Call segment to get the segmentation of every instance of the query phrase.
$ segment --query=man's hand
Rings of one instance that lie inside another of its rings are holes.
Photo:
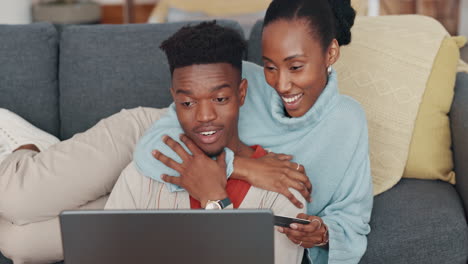
[[[216,160],[213,160],[204,153],[185,135],[181,135],[180,139],[188,148],[192,152],[192,156],[177,142],[168,136],[163,136],[163,142],[176,152],[182,160],[181,164],[166,156],[157,150],[153,151],[153,156],[167,166],[180,173],[180,177],[176,177],[163,174],[161,177],[165,182],[175,184],[187,190],[191,196],[199,201],[204,208],[208,200],[217,200],[227,198],[226,186],[227,182],[226,175],[225,152],[219,155]]]
[[[300,164],[291,162],[292,156],[283,154],[277,154],[270,152],[266,156],[256,159],[238,157],[236,156],[234,163],[234,171],[231,177],[247,181],[255,187],[279,193],[287,197],[297,208],[303,208],[304,205],[290,192],[289,188],[293,188],[300,192],[305,199],[309,202],[311,202],[312,185],[309,179],[305,173],[304,167]]]

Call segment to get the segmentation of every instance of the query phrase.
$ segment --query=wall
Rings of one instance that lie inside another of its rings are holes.
[[[111,4],[109,5],[118,4],[124,4],[125,0],[92,0],[95,2],[106,5]],[[153,4],[157,2],[159,0],[134,0],[134,3],[137,4]],[[33,3],[36,3],[40,1],[41,0],[32,0]],[[7,0],[0,0],[0,2],[5,1]],[[13,1],[18,1],[16,0],[10,0]],[[17,0],[19,1],[21,0]]]
[[[463,35],[468,37],[468,0],[461,0],[460,15],[459,31],[459,35]]]
[[[31,17],[30,0],[0,0],[0,24],[26,24],[31,22]]]
[[[126,1],[122,0],[93,0],[96,2],[103,4],[122,4]],[[134,0],[134,3],[137,4],[153,4],[157,2],[157,0]]]

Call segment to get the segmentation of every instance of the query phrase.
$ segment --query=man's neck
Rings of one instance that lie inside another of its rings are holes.
[[[230,145],[233,147],[228,147],[232,150],[236,156],[242,157],[246,157],[248,158],[252,156],[254,152],[254,150],[239,140],[232,144]]]

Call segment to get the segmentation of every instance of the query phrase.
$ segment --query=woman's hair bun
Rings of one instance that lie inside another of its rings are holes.
[[[333,12],[335,16],[335,28],[336,34],[335,38],[336,38],[340,46],[349,44],[351,41],[351,28],[354,24],[356,13],[354,9],[351,5],[351,0],[328,0],[331,6]]]

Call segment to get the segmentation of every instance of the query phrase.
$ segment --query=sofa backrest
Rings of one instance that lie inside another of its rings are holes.
[[[263,65],[262,56],[261,42],[263,25],[263,19],[258,21],[257,21],[254,26],[253,26],[249,36],[248,37],[248,55],[247,60],[255,63],[259,65]]]
[[[59,135],[58,85],[57,75],[58,55],[58,34],[53,25],[46,23],[38,23],[30,25],[0,25],[0,108],[5,108],[18,114],[36,126],[46,131],[55,135]]]
[[[62,29],[60,41],[60,62],[59,71],[61,134],[62,139],[68,139],[76,133],[84,131],[102,119],[119,111],[123,108],[131,108],[139,106],[159,107],[167,107],[172,101],[169,90],[170,84],[170,73],[165,55],[159,48],[162,41],[166,39],[187,23],[146,24],[120,25],[67,26]],[[243,31],[237,22],[231,21],[219,21],[220,24],[234,28],[243,35]]]
[[[468,156],[468,108],[467,104],[468,100],[468,73],[461,73],[463,72],[457,74],[457,80],[455,88],[455,95],[450,114],[450,118],[452,138],[452,142],[454,161],[454,167],[457,177],[456,188],[462,199],[464,205],[466,218],[468,218],[468,162],[467,164]]]

